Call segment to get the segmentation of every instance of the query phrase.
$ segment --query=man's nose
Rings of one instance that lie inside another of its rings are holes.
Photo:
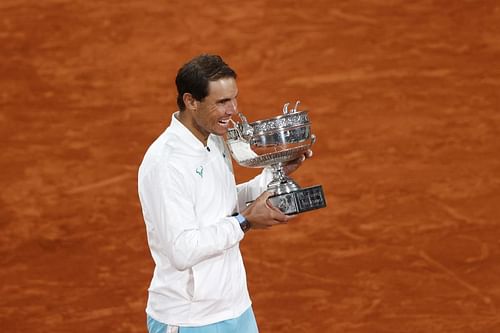
[[[226,109],[228,113],[232,114],[237,112],[237,101],[234,99],[227,104],[227,109]]]

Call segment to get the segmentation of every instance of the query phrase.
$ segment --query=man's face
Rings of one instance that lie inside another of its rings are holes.
[[[208,137],[210,133],[221,136],[226,133],[229,125],[229,121],[232,115],[237,112],[237,100],[238,90],[235,78],[224,78],[216,81],[210,81],[208,88],[208,96],[202,101],[196,101],[197,107],[196,111],[194,111],[193,116],[196,128],[204,137]]]

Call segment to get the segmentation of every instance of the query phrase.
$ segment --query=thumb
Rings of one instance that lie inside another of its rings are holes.
[[[273,196],[274,193],[270,191],[264,191],[256,200],[268,201],[267,200],[268,198],[272,196]]]
[[[282,213],[280,209],[274,206],[269,199],[270,197],[274,196],[274,193],[271,191],[264,191],[257,199],[257,200],[261,200],[265,202],[265,204],[268,208],[277,212]]]

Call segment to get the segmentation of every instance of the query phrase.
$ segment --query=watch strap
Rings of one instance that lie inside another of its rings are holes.
[[[249,230],[251,226],[249,222],[242,214],[238,213],[235,213],[231,216],[235,217],[239,224],[243,232],[245,232]]]

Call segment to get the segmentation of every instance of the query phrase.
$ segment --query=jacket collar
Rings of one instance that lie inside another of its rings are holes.
[[[172,133],[178,136],[182,139],[182,143],[195,151],[206,151],[206,146],[186,127],[177,118],[180,112],[181,111],[177,111],[172,114],[171,123],[168,130]],[[207,143],[210,143],[212,138],[212,134],[210,134]]]

